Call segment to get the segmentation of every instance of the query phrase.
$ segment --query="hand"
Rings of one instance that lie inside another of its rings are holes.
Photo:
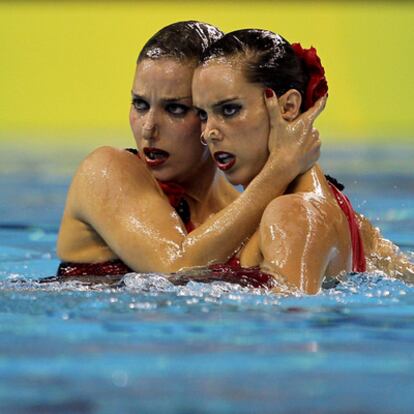
[[[326,105],[327,95],[319,99],[314,105],[305,112],[301,114],[293,121],[287,121],[283,118],[277,98],[275,94],[269,98],[265,97],[265,103],[268,111],[270,122],[270,131],[268,145],[270,157],[276,157],[280,160],[283,157],[297,167],[298,174],[304,173],[313,166],[320,156],[320,152],[321,142],[319,138],[319,132],[313,128],[313,123],[320,113],[322,112]]]

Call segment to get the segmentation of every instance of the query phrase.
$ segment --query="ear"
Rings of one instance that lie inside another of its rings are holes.
[[[278,99],[279,104],[281,111],[283,119],[288,121],[292,121],[297,118],[300,113],[300,111],[302,100],[301,94],[295,89],[290,89],[284,94],[280,97]]]

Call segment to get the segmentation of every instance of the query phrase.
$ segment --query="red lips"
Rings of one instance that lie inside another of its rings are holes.
[[[165,151],[158,148],[152,147],[144,147],[143,151],[145,155],[145,160],[148,166],[152,167],[156,167],[161,165],[168,159],[169,155],[169,153]]]
[[[221,151],[217,151],[219,152],[215,152],[213,156],[216,163],[219,169],[223,171],[227,171],[233,167],[236,161],[236,157],[232,154],[227,152]]]

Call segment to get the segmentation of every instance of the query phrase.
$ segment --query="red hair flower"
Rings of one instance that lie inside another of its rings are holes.
[[[299,43],[295,43],[291,45],[295,53],[303,64],[308,74],[309,78],[305,94],[303,107],[305,111],[314,105],[316,101],[327,93],[328,89],[327,81],[325,77],[325,71],[315,48],[303,49]]]

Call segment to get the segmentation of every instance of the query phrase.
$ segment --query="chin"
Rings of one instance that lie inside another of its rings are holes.
[[[190,182],[196,179],[196,174],[195,174],[191,171],[173,171],[169,170],[156,175],[154,174],[157,179],[164,182],[173,182],[178,184],[182,184]]]
[[[246,178],[236,174],[226,174],[226,177],[227,179],[232,185],[237,186],[241,186],[244,188],[246,188],[249,183],[250,183],[251,179],[246,179]]]
[[[154,170],[152,170],[152,173],[155,178],[160,181],[165,182],[174,181],[176,177],[176,175],[170,171]]]

